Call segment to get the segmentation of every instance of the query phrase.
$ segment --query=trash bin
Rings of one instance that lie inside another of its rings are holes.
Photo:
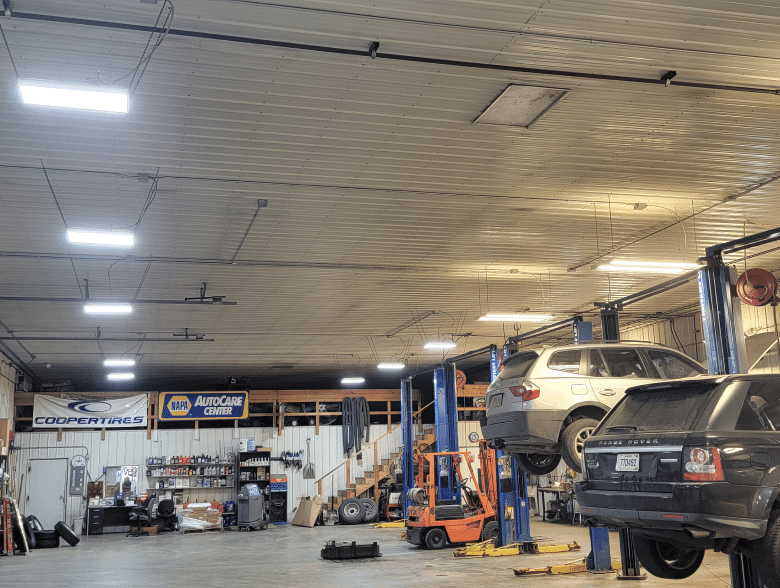
[[[241,489],[237,496],[238,505],[237,518],[237,526],[240,531],[243,528],[250,530],[257,528],[264,530],[268,527],[263,496],[257,484],[245,484]]]

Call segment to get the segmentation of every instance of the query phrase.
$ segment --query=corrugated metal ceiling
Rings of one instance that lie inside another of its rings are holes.
[[[442,358],[421,348],[426,339],[457,337],[455,354],[503,341],[516,327],[475,321],[481,313],[527,309],[565,315],[593,311],[593,302],[618,298],[664,280],[661,276],[603,274],[590,268],[606,258],[694,261],[707,246],[780,224],[775,179],[780,173],[780,96],[762,92],[780,87],[780,14],[775,3],[710,1],[486,2],[271,2],[193,0],[175,3],[173,29],[152,57],[124,117],[25,108],[20,102],[11,60],[0,54],[0,141],[0,322],[22,341],[1,340],[42,382],[69,382],[80,389],[106,388],[101,356],[139,356],[135,388],[213,388],[231,377],[249,377],[253,388],[306,385],[334,387],[347,368],[378,384],[375,361],[392,357],[408,359],[411,373]],[[19,76],[75,82],[116,80],[136,65],[149,32],[163,3],[78,0],[72,2],[14,1],[11,18],[1,22]],[[572,92],[529,130],[471,123],[511,83],[569,88]],[[68,227],[128,228],[137,223],[152,183],[139,181],[139,173],[158,177],[158,193],[137,229],[137,244],[129,254],[68,245],[63,222],[41,168],[45,166]],[[179,300],[197,295],[202,283],[237,306],[137,304],[130,318],[87,317],[77,302],[12,300],[8,297],[82,298],[85,279],[95,300]],[[628,308],[637,316],[695,308],[696,288],[690,285]],[[780,268],[776,251],[751,261],[772,271]],[[671,69],[678,72],[670,87],[649,83]],[[181,341],[186,329],[213,341]],[[371,41],[381,42],[376,60],[367,55]],[[249,231],[259,199],[266,199]]]

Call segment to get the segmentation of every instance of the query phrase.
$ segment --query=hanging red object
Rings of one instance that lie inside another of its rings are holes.
[[[769,271],[757,268],[749,269],[738,278],[736,286],[736,291],[738,296],[745,304],[753,306],[763,306],[775,300],[778,288],[778,282],[774,275]]]

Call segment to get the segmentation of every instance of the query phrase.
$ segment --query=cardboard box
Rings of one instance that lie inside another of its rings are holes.
[[[292,524],[298,526],[313,527],[322,510],[323,500],[321,496],[302,496],[296,510]]]

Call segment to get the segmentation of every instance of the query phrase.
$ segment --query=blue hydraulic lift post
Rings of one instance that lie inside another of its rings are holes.
[[[707,266],[699,270],[698,281],[702,319],[702,330],[707,353],[708,369],[711,375],[747,373],[747,365],[744,342],[738,335],[742,332],[741,315],[741,308],[732,300],[731,287],[736,280],[736,271],[731,267],[724,265],[719,257],[707,258]],[[756,588],[762,585],[752,561],[743,553],[729,555],[731,582],[732,588]]]
[[[509,453],[496,449],[496,481],[498,485],[497,492],[497,520],[499,524],[499,547],[515,542],[528,542],[532,540],[530,533],[530,517],[525,473],[517,467],[514,457]],[[505,456],[509,458],[509,466],[511,470],[511,490],[502,492],[501,482],[502,478],[502,460]],[[498,349],[495,345],[489,347],[491,382],[499,373]],[[512,519],[505,518],[510,506],[514,515]]]
[[[414,479],[414,456],[413,452],[414,440],[412,425],[413,425],[413,416],[412,377],[401,379],[401,413],[403,446],[402,463],[403,487],[402,499],[403,511],[403,516],[405,519],[409,504],[408,503],[407,495],[410,489],[415,486]]]
[[[455,364],[449,364],[444,367],[435,368],[433,377],[434,391],[434,406],[436,437],[436,452],[455,451],[459,450],[458,437],[457,405],[455,375]],[[443,500],[460,500],[460,489],[456,486],[453,468],[452,459],[448,457],[440,457],[436,465],[436,477],[439,491],[438,496]]]

